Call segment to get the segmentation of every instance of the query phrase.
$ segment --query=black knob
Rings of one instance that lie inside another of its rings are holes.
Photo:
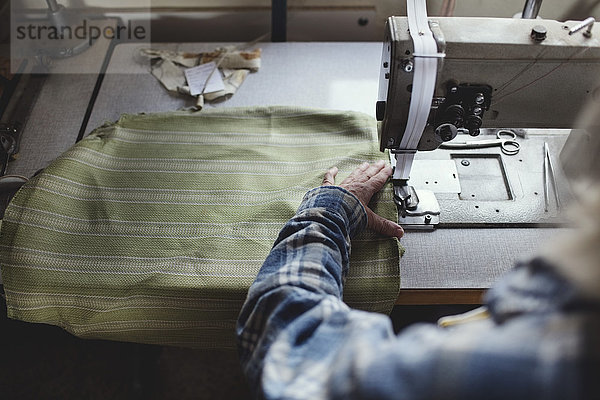
[[[448,125],[444,126],[440,129],[440,137],[445,141],[450,141],[452,138],[452,132]]]
[[[540,42],[546,39],[547,33],[547,29],[543,26],[541,25],[537,25],[533,27],[530,35],[533,40],[539,42]]]
[[[460,105],[456,104],[451,104],[444,112],[443,119],[448,122],[456,126],[461,126],[463,121],[465,112],[464,108]]]
[[[453,125],[452,124],[444,123],[436,128],[435,132],[438,137],[443,141],[446,142],[451,140],[456,136],[458,132],[457,128]]]
[[[465,128],[469,130],[469,135],[473,136],[477,136],[480,132],[479,128],[481,127],[482,123],[482,119],[479,117],[474,115],[470,115],[467,119],[465,124]]]

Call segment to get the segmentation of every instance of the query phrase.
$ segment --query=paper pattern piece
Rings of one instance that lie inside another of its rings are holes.
[[[195,96],[201,94],[217,92],[225,89],[222,77],[220,72],[217,67],[214,61],[184,70],[185,75],[190,91],[191,95]]]

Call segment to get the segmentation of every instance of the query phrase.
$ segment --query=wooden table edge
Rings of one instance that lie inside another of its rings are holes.
[[[483,302],[483,295],[487,289],[481,288],[475,288],[471,289],[401,289],[395,304],[398,305],[431,305],[454,304],[468,304],[481,305]]]

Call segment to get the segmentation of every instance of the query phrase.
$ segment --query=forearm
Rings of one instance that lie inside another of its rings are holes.
[[[343,279],[347,271],[350,252],[350,237],[364,228],[366,224],[365,210],[354,196],[339,187],[322,187],[307,193],[296,215],[284,227],[251,288],[239,318],[237,331],[240,347],[241,360],[252,385],[258,385],[263,366],[263,361],[274,340],[286,329],[294,329],[293,335],[309,337],[325,316],[318,312],[313,312],[310,318],[298,321],[327,300],[332,307],[346,307],[340,302],[343,290]]]

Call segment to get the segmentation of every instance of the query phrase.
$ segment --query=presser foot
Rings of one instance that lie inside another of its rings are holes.
[[[428,190],[415,190],[412,186],[404,185],[394,185],[394,198],[398,211],[398,223],[406,229],[417,230],[433,230],[435,226],[439,223],[440,208],[437,199],[432,191]]]

